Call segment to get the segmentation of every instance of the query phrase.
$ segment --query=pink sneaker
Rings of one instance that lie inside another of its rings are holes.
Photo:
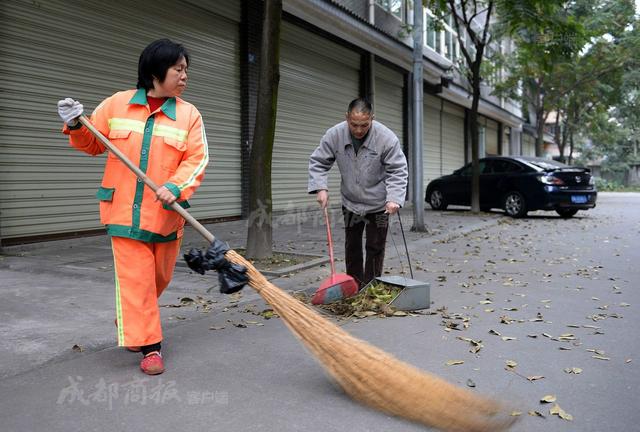
[[[160,374],[164,372],[164,366],[161,354],[157,350],[146,355],[142,360],[140,364],[141,370],[146,374],[151,375],[155,375]]]

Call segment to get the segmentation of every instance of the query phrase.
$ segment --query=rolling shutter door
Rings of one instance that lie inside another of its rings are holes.
[[[375,89],[375,104],[374,108],[375,114],[375,118],[393,131],[398,137],[402,146],[403,144],[403,128],[404,130],[403,111],[404,76],[403,74],[376,62],[375,67],[376,78]]]
[[[283,22],[282,33],[278,106],[272,168],[272,189],[273,209],[277,211],[308,207],[316,201],[307,193],[309,157],[327,130],[343,120],[349,102],[358,97],[360,56],[351,50],[287,22]],[[339,187],[340,179],[338,168],[334,165],[329,174],[329,188],[332,205],[340,203]]]
[[[486,119],[485,152],[487,156],[492,155],[498,155],[498,123],[490,119]]]
[[[464,109],[451,103],[445,102],[443,107],[442,118],[443,131],[442,135],[443,139],[442,152],[442,170],[441,175],[451,174],[455,170],[462,167],[465,163],[464,140],[464,120],[465,114]]]
[[[440,99],[425,93],[423,107],[423,180],[425,187],[432,180],[440,176],[441,168],[441,137]]]
[[[522,156],[535,156],[535,138],[531,135],[523,132],[522,137]]]
[[[191,202],[193,215],[199,218],[240,215],[240,127],[238,29],[239,1],[226,2],[225,17],[207,11],[210,1],[198,5],[166,0],[155,1],[152,9],[142,2],[116,0],[108,2],[89,1],[76,3],[52,0],[44,2],[19,1],[3,2],[0,31],[3,42],[0,55],[4,66],[0,72],[3,100],[0,110],[0,201],[2,238],[57,234],[101,228],[95,194],[101,180],[105,156],[92,157],[70,148],[66,137],[60,133],[62,125],[56,113],[56,100],[69,96],[82,101],[87,115],[103,99],[118,91],[133,88],[136,82],[138,57],[142,49],[155,38],[167,37],[185,45],[190,52],[189,87],[184,96],[202,112],[209,142],[210,166],[201,187]]]
[[[511,150],[511,131],[510,127],[506,126],[503,129],[502,150],[501,154],[504,156],[508,156],[510,154]]]

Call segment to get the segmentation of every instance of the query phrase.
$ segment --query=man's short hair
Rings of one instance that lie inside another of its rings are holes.
[[[349,114],[352,112],[357,112],[371,115],[373,110],[371,103],[367,99],[363,98],[357,98],[350,102],[348,107],[347,114]]]
[[[184,57],[189,66],[189,56],[185,47],[168,39],[159,39],[149,44],[142,52],[139,59],[137,88],[142,88],[149,90],[154,88],[153,79],[156,78],[163,83],[169,68],[177,63],[181,57]]]

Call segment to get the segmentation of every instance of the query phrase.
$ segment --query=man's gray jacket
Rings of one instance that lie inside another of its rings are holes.
[[[343,121],[327,131],[316,149],[310,156],[308,192],[313,193],[323,189],[328,190],[328,173],[335,162],[337,162],[341,177],[342,204],[349,211],[362,215],[384,210],[386,202],[394,202],[402,206],[405,201],[408,175],[407,162],[397,137],[389,128],[374,120],[367,136],[356,156],[347,122]]]

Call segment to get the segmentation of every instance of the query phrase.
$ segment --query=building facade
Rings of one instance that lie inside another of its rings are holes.
[[[202,186],[192,201],[190,212],[201,221],[248,217],[248,158],[255,116],[262,2],[258,0],[168,0],[142,1],[126,0],[73,2],[62,0],[39,2],[13,0],[2,2],[0,18],[3,42],[0,86],[3,97],[0,119],[0,245],[101,232],[96,196],[106,156],[90,157],[70,148],[55,109],[57,100],[70,96],[82,102],[87,113],[114,92],[135,87],[138,55],[150,41],[164,36],[184,44],[191,53],[188,90],[183,97],[202,112],[209,142],[210,164]],[[407,32],[413,2],[403,0],[284,0],[277,121],[272,172],[274,211],[297,211],[316,205],[306,191],[308,158],[327,128],[343,120],[347,104],[358,95],[372,97],[376,118],[396,132],[408,154],[411,131],[411,94],[412,42]],[[425,12],[424,65],[423,183],[450,172],[470,160],[470,145],[465,126],[471,100],[463,85],[450,77],[450,67],[460,53],[450,25],[437,30]],[[529,145],[522,139],[523,120],[516,104],[492,96],[488,87],[480,104],[481,152],[485,154],[521,154]],[[340,176],[332,174],[329,187],[337,193]]]

